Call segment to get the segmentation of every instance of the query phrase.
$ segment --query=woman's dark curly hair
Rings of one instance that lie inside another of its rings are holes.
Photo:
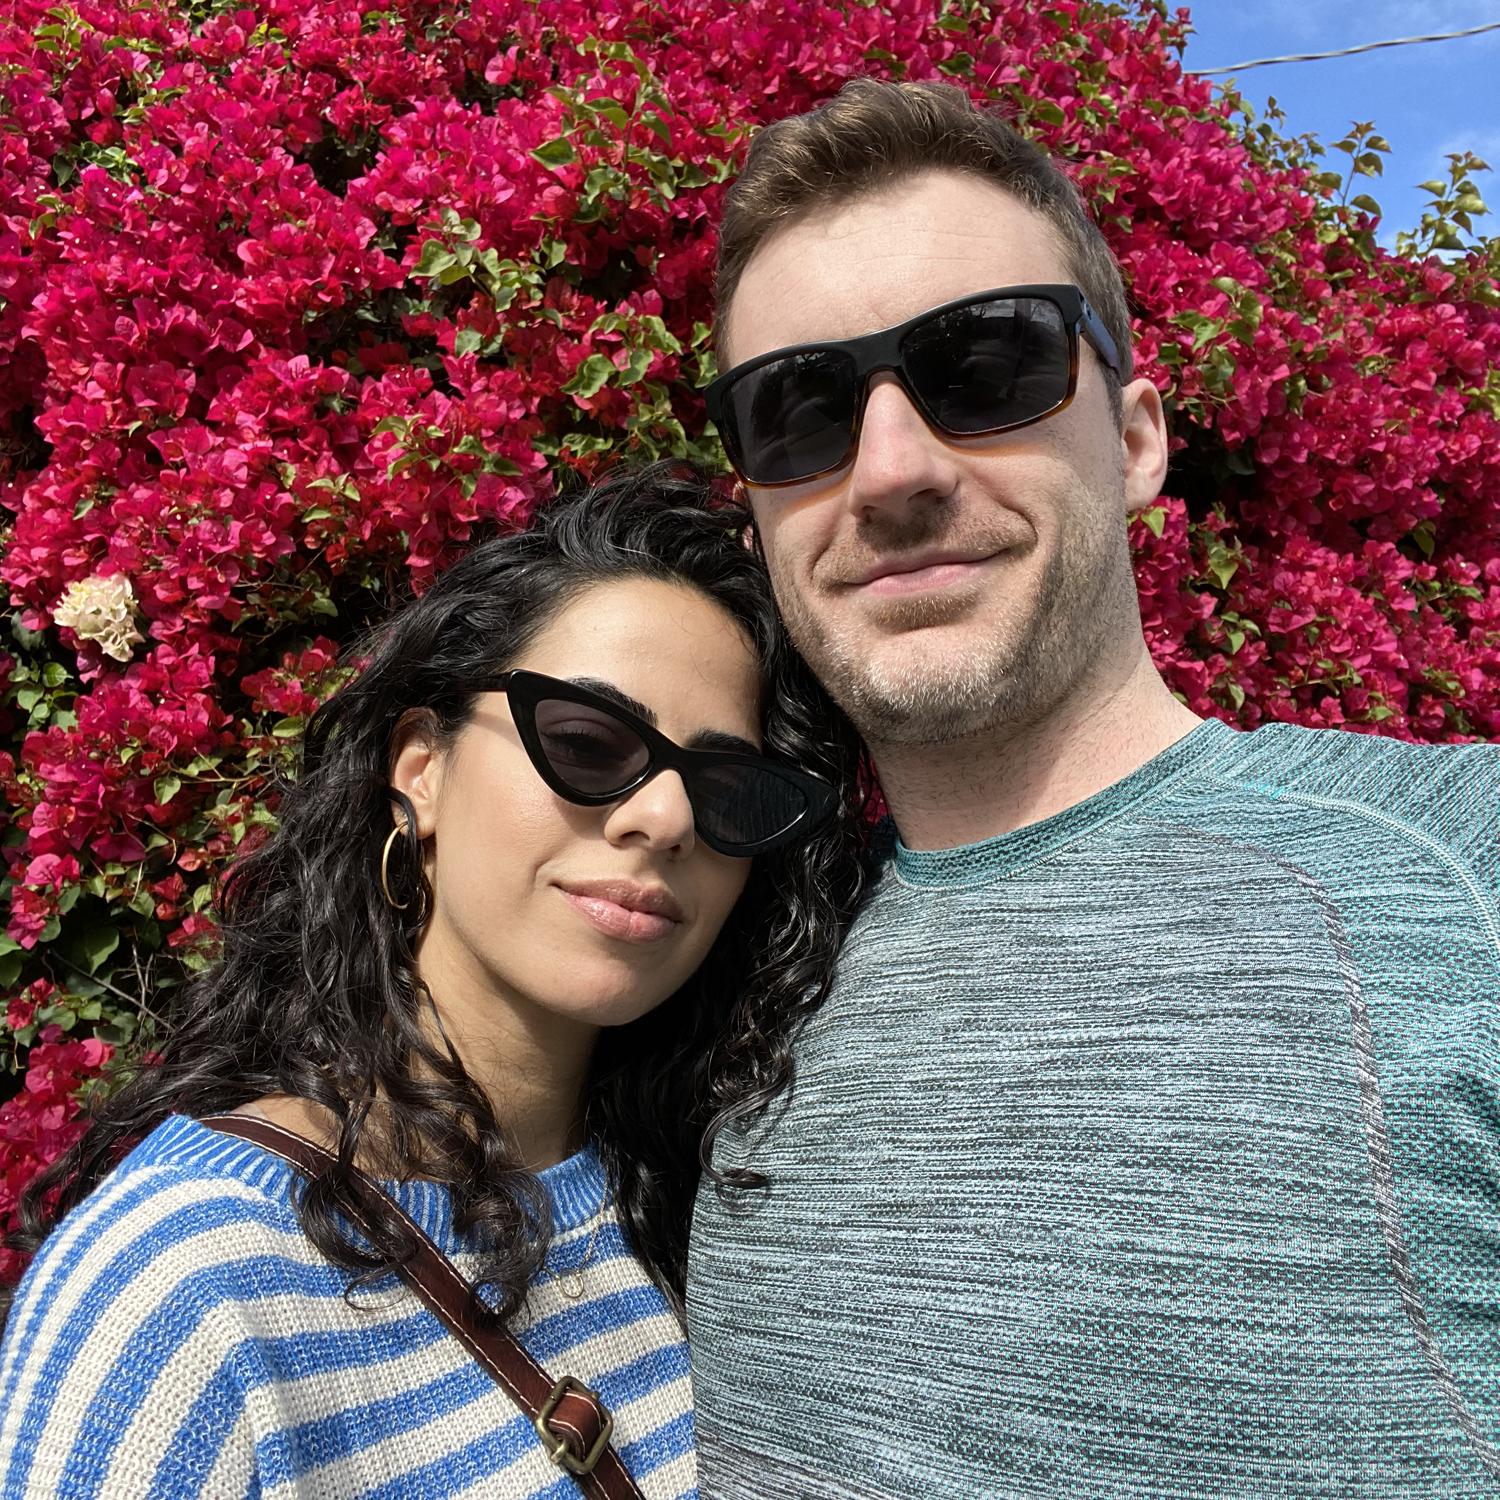
[[[601,1032],[586,1093],[584,1122],[616,1185],[618,1215],[634,1249],[681,1316],[689,1218],[696,1185],[717,1134],[730,1122],[756,1114],[790,1081],[790,1042],[800,1021],[826,994],[840,941],[866,878],[861,753],[857,736],[786,642],[762,563],[744,542],[744,513],[716,503],[706,482],[680,466],[629,473],[540,509],[530,530],[478,543],[367,643],[368,664],[311,717],[299,777],[284,791],[277,834],[230,869],[218,892],[222,957],[186,990],[154,1064],[137,1070],[98,1107],[83,1138],[27,1189],[15,1248],[34,1251],[52,1225],[98,1183],[127,1148],[173,1112],[206,1117],[276,1094],[324,1105],[337,1120],[337,1165],[299,1195],[300,1220],[316,1246],[361,1282],[388,1272],[408,1247],[394,1214],[363,1249],[333,1211],[340,1184],[361,1152],[395,1178],[421,1174],[451,1184],[459,1227],[478,1229],[489,1251],[482,1278],[502,1319],[515,1313],[546,1252],[551,1220],[541,1184],[517,1162],[487,1099],[434,1024],[433,998],[415,976],[411,930],[381,895],[379,867],[396,800],[388,780],[393,734],[404,715],[421,710],[438,744],[450,743],[469,719],[481,683],[503,669],[583,590],[622,578],[662,579],[703,591],[736,619],[752,644],[765,680],[765,751],[831,779],[841,792],[839,815],[810,840],[756,859],[745,891],[698,973],[644,1018]]]

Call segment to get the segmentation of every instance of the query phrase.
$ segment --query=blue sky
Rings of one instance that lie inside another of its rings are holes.
[[[1426,201],[1416,183],[1445,175],[1447,152],[1470,149],[1500,170],[1500,30],[1476,37],[1389,49],[1358,56],[1257,68],[1237,76],[1242,95],[1259,110],[1273,96],[1287,116],[1284,129],[1295,134],[1311,132],[1328,144],[1342,137],[1353,120],[1373,120],[1392,147],[1383,178],[1357,183],[1354,192],[1368,191],[1385,210],[1380,239],[1389,244],[1396,230],[1416,226]],[[1500,20],[1500,0],[1200,0],[1189,5],[1196,34],[1188,40],[1186,67],[1204,68],[1294,52],[1323,51],[1370,41],[1464,28]],[[1500,235],[1500,172],[1481,173],[1475,183],[1491,210],[1475,227],[1488,235]],[[1347,157],[1330,151],[1328,165],[1346,166]]]

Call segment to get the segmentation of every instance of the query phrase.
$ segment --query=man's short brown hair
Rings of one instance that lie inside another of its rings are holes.
[[[770,233],[811,213],[880,190],[924,171],[960,171],[1002,188],[1042,215],[1060,235],[1068,268],[1123,352],[1130,347],[1130,321],[1120,269],[1104,238],[1084,208],[1076,188],[1052,158],[990,110],[977,107],[959,86],[943,83],[895,83],[856,78],[815,110],[767,125],[753,140],[743,169],[726,196],[718,248],[715,292],[721,328],[748,262]],[[1119,402],[1119,384],[1106,368],[1112,401]]]

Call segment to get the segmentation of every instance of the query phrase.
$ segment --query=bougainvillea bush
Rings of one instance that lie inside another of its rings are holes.
[[[1167,496],[1132,525],[1149,636],[1166,678],[1194,709],[1249,727],[1274,718],[1436,740],[1500,736],[1500,320],[1496,249],[1469,238],[1478,162],[1458,157],[1422,225],[1389,254],[1374,241],[1374,202],[1349,190],[1378,169],[1381,142],[1366,125],[1326,156],[1180,68],[1185,19],[1144,0],[883,0],[280,0],[240,10],[213,0],[101,0],[58,6],[0,4],[0,515],[4,581],[15,611],[0,648],[0,783],[7,806],[0,1151],[0,1222],[26,1180],[73,1137],[81,1098],[157,1034],[173,991],[210,951],[213,877],[275,822],[274,786],[308,714],[348,668],[340,653],[394,596],[423,584],[481,523],[521,524],[567,469],[590,471],[614,455],[720,457],[698,393],[712,373],[710,284],[716,205],[754,127],[827,97],[851,74],[954,81],[995,100],[1069,164],[1123,262],[1135,305],[1141,366],[1167,395],[1177,453]]]

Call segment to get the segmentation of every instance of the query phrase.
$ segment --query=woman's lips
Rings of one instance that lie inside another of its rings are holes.
[[[601,895],[590,895],[562,889],[561,893],[574,909],[604,935],[628,942],[648,944],[659,941],[669,936],[679,924],[668,916],[629,907]]]

